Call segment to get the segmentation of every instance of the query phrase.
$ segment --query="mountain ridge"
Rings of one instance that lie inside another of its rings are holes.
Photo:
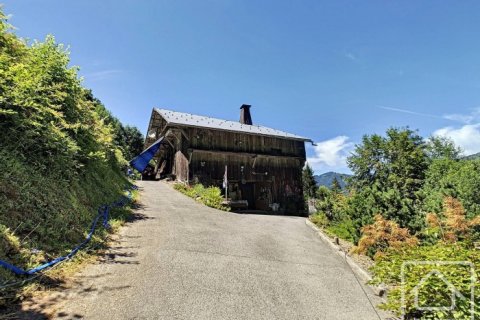
[[[462,159],[469,160],[480,159],[480,152],[466,156],[462,157]]]
[[[334,180],[336,178],[340,185],[342,189],[345,189],[347,185],[346,179],[350,177],[351,175],[339,173],[331,171],[318,175],[314,175],[314,179],[318,187],[321,186],[325,186],[329,188],[331,188]]]

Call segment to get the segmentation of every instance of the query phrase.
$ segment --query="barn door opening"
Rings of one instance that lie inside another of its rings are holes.
[[[166,144],[165,144],[161,151],[162,151],[158,159],[158,167],[157,176],[161,179],[167,177],[172,174],[173,170],[174,160],[174,154],[173,149],[170,145]]]
[[[253,183],[246,183],[240,185],[240,188],[242,196],[242,200],[247,200],[248,202],[248,209],[254,210],[255,208],[255,184]]]

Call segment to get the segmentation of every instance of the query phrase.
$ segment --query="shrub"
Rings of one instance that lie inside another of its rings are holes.
[[[445,197],[443,204],[443,213],[440,215],[433,213],[429,213],[427,216],[427,223],[429,227],[425,232],[427,234],[443,241],[452,243],[461,240],[471,241],[474,236],[473,231],[473,227],[480,225],[480,215],[472,219],[467,219],[465,210],[462,204],[456,199],[452,197]]]
[[[353,224],[352,220],[348,219],[343,220],[331,223],[330,225],[326,227],[327,232],[331,233],[335,235],[344,240],[346,240],[350,242],[354,242],[355,240],[355,236],[354,238],[355,233],[356,233],[354,224]]]
[[[201,200],[205,191],[205,187],[201,184],[197,184],[195,185],[189,189],[188,194],[190,197],[195,198],[195,199],[200,198],[199,200]]]
[[[480,267],[480,251],[470,249],[459,243],[451,244],[439,243],[432,246],[421,246],[398,250],[389,250],[383,255],[377,259],[376,264],[371,270],[374,274],[372,284],[385,284],[390,287],[386,303],[380,305],[381,308],[392,311],[398,315],[404,313],[406,319],[470,319],[470,298],[472,287],[471,270],[469,266],[450,264],[435,264],[436,261],[446,262],[451,261],[464,261],[472,263],[476,270]],[[461,295],[456,297],[454,310],[422,310],[417,308],[415,302],[417,296],[419,307],[434,306],[440,307],[451,305],[451,288],[449,282]],[[423,261],[432,263],[419,265],[414,263],[406,264],[404,268],[404,282],[402,287],[402,263],[413,261]],[[475,319],[480,313],[479,307],[475,305]],[[402,290],[404,294],[404,302],[402,307]],[[416,287],[418,288],[418,296],[415,292]],[[477,297],[478,291],[473,291]],[[433,276],[428,277],[429,273]]]
[[[348,217],[338,221],[333,221],[328,218],[326,214],[322,212],[319,212],[310,216],[309,219],[315,224],[326,231],[328,233],[332,235],[338,236],[340,238],[350,242],[354,242],[355,238],[354,236],[356,232],[355,227],[352,220],[348,219]]]
[[[375,223],[362,227],[362,236],[357,246],[352,250],[356,253],[366,254],[376,259],[385,253],[389,249],[399,249],[405,247],[412,247],[418,244],[418,239],[410,234],[407,228],[401,228],[396,222],[387,220],[378,214],[375,217]]]
[[[329,220],[326,215],[322,212],[318,212],[317,214],[311,215],[309,219],[315,224],[320,227],[325,227],[329,224]]]
[[[221,191],[218,187],[209,187],[205,189],[202,198],[202,202],[206,205],[215,208],[223,210],[226,207],[222,204],[224,200],[222,196]]]
[[[221,191],[218,187],[212,186],[206,188],[201,184],[197,184],[193,186],[190,186],[179,183],[174,185],[174,189],[181,192],[186,195],[210,207],[215,208],[221,210],[228,211],[231,209],[222,203],[224,199],[222,196]]]
[[[330,190],[324,186],[320,186],[317,191],[317,200],[315,204],[316,209],[320,212],[324,213],[329,220],[335,220],[339,221],[345,218],[348,207],[348,199],[346,195],[342,193],[338,190]]]
[[[324,186],[320,186],[317,190],[317,199],[315,206],[318,212],[310,217],[311,221],[323,228],[329,233],[337,236],[347,241],[354,242],[358,239],[357,234],[356,226],[349,215],[350,207],[350,196],[341,192],[341,188],[336,187],[331,190]]]

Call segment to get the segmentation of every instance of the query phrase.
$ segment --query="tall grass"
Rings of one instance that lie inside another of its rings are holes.
[[[0,259],[16,264],[24,268],[29,268],[49,258],[63,254],[75,244],[82,241],[99,205],[113,201],[119,197],[127,181],[113,163],[102,163],[97,161],[88,163],[82,173],[69,180],[62,179],[53,171],[41,171],[21,161],[11,153],[0,150]],[[5,271],[0,269],[0,276],[8,276]]]

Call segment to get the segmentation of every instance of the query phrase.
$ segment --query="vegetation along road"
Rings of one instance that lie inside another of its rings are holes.
[[[164,182],[138,182],[141,190],[141,205],[137,213],[144,217],[122,230],[119,246],[110,254],[111,260],[87,267],[80,276],[82,280],[81,288],[76,287],[56,313],[59,319],[73,317],[90,319],[114,319],[330,319],[379,319],[376,313],[349,267],[305,225],[305,218],[280,216],[252,215],[242,215],[220,211],[206,207],[178,192]],[[377,297],[368,293],[374,304]]]

